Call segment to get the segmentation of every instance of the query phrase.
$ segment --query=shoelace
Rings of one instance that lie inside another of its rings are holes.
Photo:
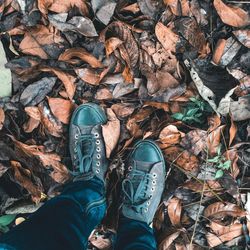
[[[140,212],[145,208],[147,212],[147,208],[149,204],[149,200],[152,196],[148,194],[148,190],[152,188],[152,182],[154,179],[152,174],[146,173],[142,171],[136,170],[134,170],[128,174],[134,177],[138,177],[141,179],[139,184],[136,190],[134,190],[133,181],[127,178],[122,183],[122,189],[125,195],[129,201],[129,205],[130,205],[132,209],[139,213]]]
[[[79,167],[79,172],[82,173],[86,173],[90,171],[93,159],[93,155],[95,150],[95,140],[92,135],[82,135],[77,139],[76,144],[76,152],[75,152],[77,156],[76,159],[79,163],[77,166]]]

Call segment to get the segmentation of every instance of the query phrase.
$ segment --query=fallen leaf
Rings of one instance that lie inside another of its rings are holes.
[[[179,40],[179,36],[172,31],[171,29],[164,25],[160,22],[158,22],[155,27],[155,33],[157,38],[164,48],[166,50],[171,52],[175,52],[176,50],[176,45]]]
[[[32,174],[30,171],[30,170],[23,168],[19,162],[15,161],[11,161],[11,166],[14,172],[14,177],[16,182],[18,183],[30,193],[34,202],[39,203],[42,197],[42,187],[37,185],[33,184],[31,180]]]
[[[218,148],[220,145],[221,134],[222,134],[225,127],[225,125],[222,125],[220,126],[208,134],[207,139],[207,146],[208,154],[211,156],[215,156],[217,154]]]
[[[92,85],[98,85],[100,83],[101,79],[100,74],[99,74],[93,70],[92,69],[84,68],[78,68],[80,69],[75,69],[76,74],[84,81]]]
[[[49,106],[54,116],[60,121],[65,124],[68,124],[70,120],[71,114],[74,108],[74,104],[69,100],[67,100],[60,98],[48,98],[48,100]]]
[[[160,11],[163,6],[162,1],[146,0],[139,0],[137,1],[140,9],[143,14],[153,18],[156,18]]]
[[[56,77],[44,77],[44,78],[27,86],[22,93],[20,98],[20,102],[25,106],[33,106],[41,102],[45,97],[45,96],[51,92],[56,82]]]
[[[240,43],[242,43],[245,47],[250,48],[250,31],[248,30],[235,30],[237,31],[233,31],[233,33],[236,37]]]
[[[215,115],[208,117],[208,123],[209,127],[208,129],[208,133],[211,132],[216,129],[221,125],[221,121],[220,116],[216,115],[218,114],[213,114]]]
[[[232,143],[236,135],[237,131],[237,127],[233,120],[231,118],[231,124],[229,132],[230,139],[229,142],[229,148]]]
[[[212,60],[215,64],[219,64],[219,63],[224,52],[224,49],[226,45],[226,39],[219,39],[217,43],[214,51]]]
[[[224,4],[222,0],[214,0],[214,6],[218,14],[224,23],[234,27],[242,27],[250,24],[250,18],[247,12],[240,8],[235,6],[231,6]]]
[[[111,108],[114,112],[119,118],[124,118],[132,114],[133,113],[135,108],[132,105],[120,103],[116,103],[118,104],[113,104],[111,107]]]
[[[115,114],[110,107],[109,109],[108,107],[107,112],[108,120],[107,124],[103,125],[102,126],[102,131],[104,139],[106,150],[106,155],[109,159],[112,152],[116,146],[118,142],[120,135],[120,122],[117,118]]]
[[[169,248],[172,244],[174,241],[174,240],[178,238],[181,232],[182,231],[177,231],[168,236],[164,238],[160,244],[159,245],[159,250],[164,250],[169,249]]]
[[[168,213],[170,220],[172,224],[172,225],[177,227],[180,226],[181,222],[181,215],[182,211],[181,200],[175,197],[171,199],[168,204]]]
[[[4,165],[0,163],[0,177],[1,177],[7,172],[8,168],[4,166]]]
[[[173,125],[168,125],[162,130],[161,131],[159,135],[159,138],[161,142],[163,147],[167,147],[172,145],[180,143],[181,139],[185,136],[185,134],[177,129],[177,127]]]
[[[71,59],[77,57],[75,58],[79,58],[83,61],[88,63],[91,67],[95,68],[99,68],[103,67],[102,63],[96,58],[91,54],[87,52],[84,48],[71,48],[66,50],[59,56],[58,60],[64,61],[71,62]]]
[[[250,109],[249,111],[250,103],[250,97],[249,95],[238,98],[238,101],[231,102],[230,106],[230,110],[231,116],[233,121],[241,121],[245,120],[250,119]]]
[[[102,2],[102,5],[97,7],[99,8],[97,9],[96,10],[96,15],[99,20],[106,25],[109,23],[114,13],[114,11],[116,7],[117,3],[109,0],[105,0],[107,1],[101,1],[98,3]]]
[[[190,15],[190,11],[189,4],[188,0],[164,0],[164,2],[171,10],[174,15],[179,16],[188,16]]]
[[[219,220],[226,216],[239,217],[244,217],[246,214],[246,212],[240,208],[240,207],[235,204],[227,202],[216,202],[212,204],[205,208],[204,212],[204,216],[207,218],[214,220],[215,219]]]
[[[101,88],[99,89],[98,89],[95,95],[95,98],[98,100],[108,100],[113,98],[111,91],[107,88]]]
[[[108,56],[112,53],[122,44],[123,44],[123,41],[116,37],[112,37],[108,39],[105,42],[106,55]]]
[[[2,129],[4,124],[5,118],[5,114],[4,110],[0,107],[0,131]]]

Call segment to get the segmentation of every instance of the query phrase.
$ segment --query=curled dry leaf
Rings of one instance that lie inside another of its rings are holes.
[[[240,208],[240,207],[235,204],[227,202],[215,202],[207,207],[204,211],[204,216],[210,219],[217,219],[219,220],[226,216],[238,217],[242,217],[246,215],[246,212]]]
[[[222,0],[214,0],[214,6],[218,14],[224,23],[234,27],[243,27],[250,24],[250,18],[248,13],[242,9],[238,7],[234,6],[231,6],[224,4]]]
[[[211,132],[216,129],[221,125],[221,120],[219,115],[218,114],[214,114],[213,116],[208,117],[208,126],[209,124],[208,132]]]
[[[25,107],[25,110],[26,114],[30,116],[29,120],[23,125],[23,128],[26,133],[31,133],[34,129],[38,127],[41,121],[41,115],[39,109],[36,107]]]
[[[164,250],[169,249],[169,248],[172,244],[174,241],[174,240],[178,238],[181,232],[182,231],[177,231],[175,232],[163,239],[159,245],[159,250]]]
[[[240,223],[236,223],[228,226],[224,226],[214,222],[211,222],[209,226],[214,233],[207,233],[206,236],[208,243],[210,247],[215,247],[225,242],[230,241],[235,238],[243,234],[242,224]]]
[[[0,131],[3,127],[4,122],[5,118],[5,114],[4,111],[0,106]]]
[[[233,33],[236,37],[240,43],[242,43],[245,47],[250,48],[250,30],[235,30],[237,31],[233,31]]]
[[[171,52],[175,52],[176,50],[176,45],[179,40],[179,36],[173,32],[170,28],[165,26],[165,25],[160,22],[158,22],[155,27],[155,33],[157,38],[164,48],[166,50]]]
[[[41,163],[44,167],[48,168],[52,168],[53,170],[50,174],[53,179],[57,182],[59,183],[63,183],[69,179],[69,175],[68,170],[61,162],[61,157],[55,153],[49,153],[45,152],[45,148],[42,146],[32,145],[28,145],[16,140],[12,137],[11,137],[14,142],[16,149],[20,152],[29,157],[36,157]]]
[[[181,138],[185,136],[185,134],[180,131],[179,131],[177,127],[173,125],[169,125],[163,129],[160,133],[159,138],[162,144],[163,144],[162,147],[164,147],[164,148],[172,145],[180,143],[181,139]]]
[[[108,107],[107,112],[108,120],[107,124],[103,125],[102,126],[102,131],[104,139],[106,150],[106,154],[107,158],[109,158],[111,154],[111,153],[116,146],[118,142],[120,135],[120,122],[117,118],[115,114],[110,107],[109,109]]]
[[[111,107],[111,108],[119,118],[124,118],[130,115],[134,112],[134,107],[132,105],[121,103],[116,103],[118,104],[113,104]]]
[[[122,44],[123,44],[123,41],[116,37],[112,37],[108,39],[105,42],[106,55],[108,56],[112,53]]]
[[[74,104],[69,100],[67,100],[60,98],[48,98],[48,100],[49,106],[54,116],[60,121],[65,124],[68,124],[70,119],[71,114],[74,108]]]
[[[168,214],[171,222],[173,226],[180,226],[181,220],[181,213],[182,211],[181,200],[175,197],[169,201],[168,208]]]
[[[99,68],[103,67],[102,63],[95,57],[91,54],[87,52],[84,48],[71,48],[66,50],[59,56],[58,60],[63,61],[72,62],[72,58],[78,58],[85,62],[87,62],[91,67],[95,68]]]
[[[41,200],[42,196],[42,191],[43,191],[41,186],[38,186],[32,183],[31,178],[32,178],[32,174],[30,171],[30,170],[23,168],[19,162],[15,161],[11,161],[11,166],[14,172],[14,178],[17,183],[18,183],[31,194],[32,200],[37,203]]]
[[[221,136],[225,127],[225,125],[222,125],[220,126],[208,134],[207,139],[207,146],[208,154],[211,156],[213,156],[217,154],[218,148],[220,144]]]

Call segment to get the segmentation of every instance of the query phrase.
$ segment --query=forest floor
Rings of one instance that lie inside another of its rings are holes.
[[[71,166],[68,148],[68,125],[73,110],[82,103],[93,102],[100,104],[108,115],[108,123],[102,127],[110,167],[107,176],[109,209],[103,223],[90,239],[89,249],[111,249],[112,236],[117,229],[120,182],[124,175],[124,160],[126,153],[137,139],[148,138],[155,140],[162,149],[167,165],[166,187],[153,224],[160,250],[173,249],[247,249],[250,245],[250,141],[250,5],[248,1],[209,0],[50,0],[1,0],[0,5],[0,214],[0,235],[20,223],[49,199],[59,194],[61,189],[71,178],[68,170]]]

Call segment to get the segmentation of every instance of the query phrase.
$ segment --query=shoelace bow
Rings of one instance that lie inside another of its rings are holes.
[[[95,140],[93,137],[93,135],[81,135],[77,140],[76,146],[77,152],[76,151],[77,157],[78,162],[79,160],[78,168],[79,166],[79,172],[82,173],[86,173],[90,171],[93,159],[93,155],[95,150]]]
[[[138,177],[141,179],[139,184],[136,190],[134,190],[133,182],[130,179],[126,178],[122,183],[122,189],[125,195],[129,201],[129,206],[137,212],[141,212],[141,210],[147,208],[147,203],[150,197],[148,194],[147,190],[151,188],[152,186],[153,177],[152,174],[146,173],[142,171],[138,170],[132,170],[129,174],[129,175],[134,177]]]

